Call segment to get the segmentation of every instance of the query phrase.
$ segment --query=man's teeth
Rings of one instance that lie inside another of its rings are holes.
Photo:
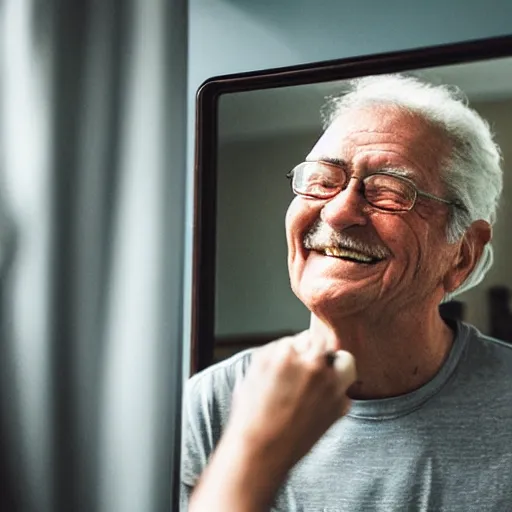
[[[330,256],[342,258],[347,258],[365,263],[372,263],[375,259],[366,255],[362,254],[358,252],[346,249],[332,248],[327,248],[323,251],[325,255]]]

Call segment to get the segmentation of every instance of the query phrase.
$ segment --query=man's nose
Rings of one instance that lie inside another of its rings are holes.
[[[368,206],[366,201],[361,192],[361,183],[358,178],[352,177],[349,182],[347,187],[326,203],[322,209],[320,217],[332,227],[338,230],[342,230],[354,225],[365,225],[367,221],[366,211]]]

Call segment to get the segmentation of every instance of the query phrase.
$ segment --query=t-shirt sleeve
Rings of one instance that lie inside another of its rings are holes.
[[[182,435],[180,489],[180,511],[184,512],[188,510],[188,502],[192,491],[198,479],[206,465],[213,450],[215,443],[213,433],[214,427],[209,420],[213,406],[214,398],[214,390],[207,384],[212,384],[212,380],[208,374],[200,378],[194,377],[185,384],[183,398]]]
[[[216,365],[192,377],[184,386],[182,426],[180,511],[186,512],[190,495],[220,438],[230,412],[232,393],[236,380],[242,377],[246,364],[247,356],[243,359],[239,357],[228,364]]]
[[[187,485],[182,482],[180,484],[180,506],[179,511],[182,512],[187,512],[190,498],[193,488],[193,487]]]
[[[202,380],[192,379],[186,382],[183,399],[182,443],[181,460],[181,480],[183,484],[193,487],[207,463],[210,454],[213,450],[214,445],[213,434],[213,426],[210,421],[213,402],[213,389],[208,391],[208,387]]]

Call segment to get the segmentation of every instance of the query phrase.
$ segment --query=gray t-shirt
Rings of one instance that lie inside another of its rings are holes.
[[[388,399],[354,401],[348,414],[333,425],[306,456],[295,466],[279,493],[273,510],[294,512],[325,511],[364,511],[501,512],[512,511],[512,346],[483,335],[473,327],[463,323],[457,323],[454,343],[444,365],[431,381],[412,393]],[[181,510],[186,511],[189,494],[218,441],[229,414],[232,390],[236,380],[242,378],[250,362],[251,351],[245,351],[207,369],[191,378],[185,387],[182,459],[182,487]]]

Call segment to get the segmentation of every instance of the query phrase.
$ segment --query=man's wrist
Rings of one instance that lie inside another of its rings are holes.
[[[263,443],[252,443],[249,438],[238,433],[231,435],[229,427],[220,441],[204,474],[201,478],[192,501],[198,504],[203,502],[202,496],[215,497],[214,502],[219,504],[223,512],[269,512],[279,489],[286,478],[287,471],[282,467],[282,463],[277,464],[279,458]]]
[[[244,489],[249,490],[252,495],[257,495],[264,503],[272,504],[279,489],[287,477],[288,467],[284,466],[282,457],[278,456],[274,447],[262,440],[238,434],[230,435],[229,427],[219,446],[224,452],[218,454],[225,458],[225,463],[238,473],[237,478]]]

